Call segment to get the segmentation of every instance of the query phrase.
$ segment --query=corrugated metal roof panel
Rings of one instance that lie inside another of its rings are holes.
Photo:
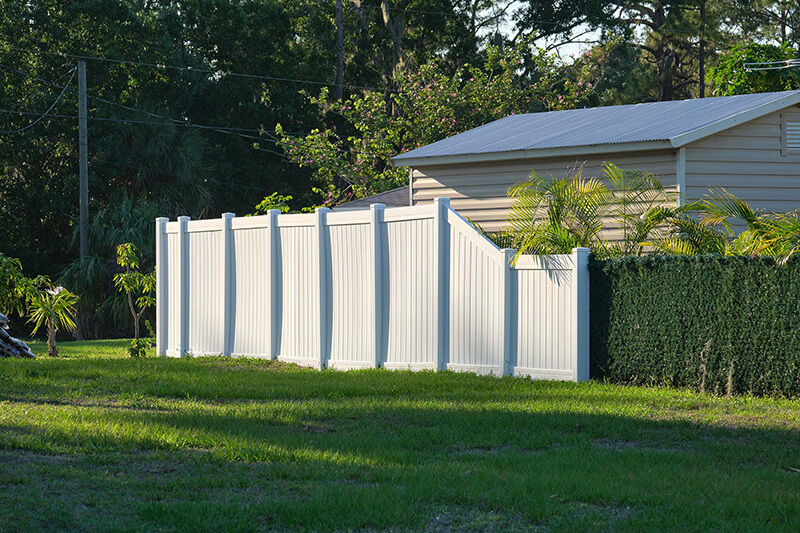
[[[454,136],[394,157],[395,161],[401,162],[405,159],[585,146],[656,141],[666,141],[752,109],[772,103],[800,91],[781,92],[603,107],[514,115],[495,121]]]
[[[341,209],[346,209],[369,208],[371,204],[381,203],[388,207],[404,207],[410,205],[410,195],[408,186],[404,186],[368,197],[341,204],[335,207],[334,210]]]

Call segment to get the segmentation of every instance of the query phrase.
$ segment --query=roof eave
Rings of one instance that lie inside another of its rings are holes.
[[[753,108],[710,124],[676,136],[671,139],[672,146],[678,148],[707,137],[788,107],[795,105],[800,104],[800,90],[789,94],[773,101]]]
[[[576,156],[622,152],[673,149],[673,144],[668,140],[658,140],[626,143],[614,143],[529,150],[522,150],[441,156],[391,158],[392,167],[406,167],[450,165],[454,164],[491,162]]]

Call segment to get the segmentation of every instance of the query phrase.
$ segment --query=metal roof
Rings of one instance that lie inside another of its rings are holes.
[[[334,207],[334,210],[357,209],[368,209],[373,204],[383,204],[387,207],[404,207],[410,205],[410,194],[408,186],[404,186],[371,196],[349,202],[344,203]]]
[[[609,145],[609,150],[623,148],[615,145],[660,141],[669,142],[671,146],[678,146],[800,102],[800,91],[780,92],[614,106],[514,115],[503,118],[451,137],[394,157],[392,161],[397,166],[415,163],[425,158],[531,151],[520,156],[537,157],[536,150]]]

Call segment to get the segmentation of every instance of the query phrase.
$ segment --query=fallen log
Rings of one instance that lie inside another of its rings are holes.
[[[0,357],[5,358],[13,357],[26,358],[35,358],[35,356],[26,343],[10,336],[6,330],[9,319],[0,312]]]

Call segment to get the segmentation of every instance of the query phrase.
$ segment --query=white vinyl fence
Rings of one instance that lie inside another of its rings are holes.
[[[588,249],[578,248],[571,255],[525,256],[512,266],[513,249],[499,249],[449,206],[448,199],[437,199],[433,205],[391,208],[376,203],[368,210],[333,212],[322,207],[312,214],[278,214],[239,218],[225,213],[221,219],[193,221],[181,216],[176,223],[157,218],[157,351],[160,356],[215,355],[273,358],[319,368],[439,369],[579,381],[589,379],[589,314]]]

